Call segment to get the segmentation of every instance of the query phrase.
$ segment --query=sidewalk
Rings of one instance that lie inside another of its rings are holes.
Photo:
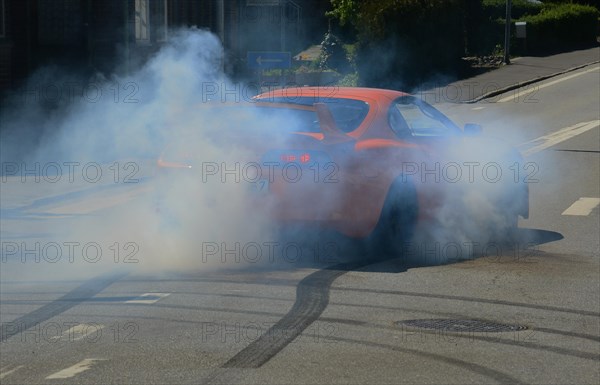
[[[459,103],[471,103],[523,86],[571,71],[590,64],[600,62],[600,46],[588,49],[575,51],[542,57],[519,57],[511,60],[511,64],[495,69],[468,79],[464,79],[442,86],[416,92],[420,96],[428,102],[438,103],[442,102]]]

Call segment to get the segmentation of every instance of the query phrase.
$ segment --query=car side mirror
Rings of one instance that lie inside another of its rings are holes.
[[[476,136],[481,134],[483,130],[481,125],[478,124],[468,123],[464,125],[464,134],[470,136]]]

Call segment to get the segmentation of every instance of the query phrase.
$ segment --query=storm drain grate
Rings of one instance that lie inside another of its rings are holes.
[[[406,326],[414,328],[437,330],[442,330],[450,332],[486,332],[490,333],[518,331],[527,329],[527,327],[522,325],[512,325],[480,320],[464,319],[419,319],[415,320],[408,320],[395,322],[397,326]]]

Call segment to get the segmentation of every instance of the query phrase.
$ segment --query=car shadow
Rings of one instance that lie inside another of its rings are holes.
[[[294,258],[284,257],[279,265],[271,265],[275,270],[284,270],[301,268],[308,269],[323,269],[347,271],[364,271],[384,273],[400,273],[412,268],[458,263],[485,258],[508,262],[512,260],[524,262],[527,258],[534,259],[541,254],[538,246],[563,239],[563,235],[557,232],[541,229],[519,228],[509,239],[487,240],[473,240],[469,241],[448,239],[440,240],[433,237],[416,237],[409,241],[403,242],[390,249],[389,245],[382,247],[366,240],[348,238],[333,232],[316,230],[312,231],[297,231],[280,236],[279,241],[281,245],[294,245]],[[270,268],[266,266],[256,266],[257,269]]]

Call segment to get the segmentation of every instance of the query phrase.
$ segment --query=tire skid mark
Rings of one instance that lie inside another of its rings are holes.
[[[298,284],[296,294],[296,300],[291,310],[261,336],[222,365],[221,368],[258,368],[268,361],[290,343],[317,319],[328,305],[330,287],[334,280],[350,270],[367,265],[368,263],[342,264],[314,272],[303,279]]]
[[[330,290],[347,291],[380,294],[386,294],[427,298],[456,300],[468,302],[485,303],[535,309],[553,311],[587,316],[600,317],[600,312],[565,308],[545,305],[541,305],[517,302],[479,298],[452,295],[423,293],[392,290],[387,290],[369,289],[342,287],[334,287]]]
[[[334,280],[350,270],[365,266],[371,263],[363,263],[351,267],[347,265],[338,265],[326,270],[320,270],[311,274],[299,282],[297,289],[296,302],[290,311],[277,323],[264,334],[221,366],[220,370],[216,371],[204,381],[205,384],[218,383],[225,379],[230,379],[242,374],[238,372],[223,372],[224,368],[236,369],[251,368],[258,368],[271,359],[314,321],[318,318],[328,304],[330,287]],[[358,344],[415,355],[456,366],[495,380],[501,383],[523,384],[519,380],[499,371],[477,364],[438,354],[403,348],[397,346],[336,337],[323,337],[328,340]],[[292,331],[278,338],[268,337],[279,329]]]
[[[434,353],[426,352],[414,349],[404,348],[393,345],[372,342],[338,337],[325,336],[323,339],[339,342],[344,342],[356,345],[362,345],[377,348],[389,350],[402,353],[414,355],[456,366],[495,380],[504,384],[524,384],[524,383],[515,378],[504,373],[488,367],[474,363]]]
[[[387,294],[411,296],[429,298],[447,299],[458,300],[468,302],[473,302],[488,303],[502,305],[544,310],[568,313],[579,315],[600,317],[600,312],[574,309],[551,306],[501,300],[495,300],[482,298],[459,296],[439,294],[434,294],[413,292],[389,290],[366,289],[358,288],[332,287],[331,290],[348,291],[361,292],[377,294]],[[272,283],[258,282],[242,282],[247,285],[267,285],[292,286],[296,285],[295,281],[290,280],[274,279]],[[217,283],[240,283],[240,281],[216,279],[210,278],[211,279],[185,280],[181,281]],[[139,280],[128,280],[128,282],[152,282],[145,280]],[[157,280],[156,282],[172,281],[174,280]]]
[[[0,342],[4,342],[11,337],[64,312],[77,305],[88,300],[115,282],[127,275],[127,273],[114,273],[103,275],[90,279],[61,297],[39,308],[12,321],[11,324],[19,325],[19,327],[13,328],[5,328],[0,338]]]
[[[529,339],[535,332],[540,331],[546,333],[564,334],[562,332],[551,329],[540,329],[535,328],[519,331],[524,334],[528,334],[521,340],[517,339],[510,331],[503,334],[513,337],[502,338],[493,336],[486,336],[484,332],[480,332],[480,336],[470,332],[458,332],[454,333],[450,332],[445,332],[448,337],[459,338],[468,341],[473,340],[519,347],[543,351],[595,361],[600,361],[600,355],[597,353],[593,353],[554,346],[534,343],[535,339]],[[396,327],[373,324],[365,322],[360,325],[353,321],[340,320],[330,321],[342,324],[386,331],[391,332],[396,332],[400,330]],[[439,336],[440,330],[435,330],[419,329],[417,333]],[[597,340],[597,336],[581,335],[576,335],[581,338]],[[337,337],[325,336],[324,339],[332,339]],[[327,320],[323,316],[322,321]],[[417,328],[413,331],[417,332]]]

